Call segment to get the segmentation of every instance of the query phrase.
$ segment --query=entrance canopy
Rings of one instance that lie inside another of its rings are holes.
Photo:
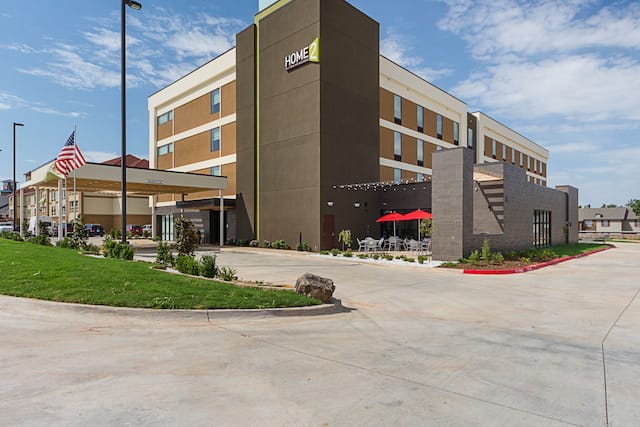
[[[127,167],[127,195],[155,195],[168,193],[185,194],[209,190],[223,190],[227,188],[228,182],[227,177],[204,175],[190,173]],[[93,163],[87,163],[75,171],[76,181],[76,190],[80,192],[94,192],[117,193],[121,192],[121,167],[117,166]],[[18,188],[22,190],[33,187],[57,189],[60,176],[55,172],[54,160],[27,174],[27,182],[20,184]],[[66,179],[73,181],[74,177],[73,172]]]

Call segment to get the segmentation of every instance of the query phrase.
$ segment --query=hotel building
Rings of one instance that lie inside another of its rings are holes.
[[[195,219],[207,241],[218,242],[221,217],[227,239],[285,240],[293,246],[301,239],[317,250],[334,247],[339,229],[351,229],[355,237],[378,236],[382,231],[374,220],[387,210],[433,209],[434,224],[444,232],[457,207],[445,201],[447,194],[459,194],[462,201],[464,184],[449,173],[469,169],[472,175],[463,174],[484,198],[469,193],[470,203],[458,219],[469,221],[457,248],[441,248],[441,260],[467,251],[478,242],[472,235],[492,235],[496,247],[514,248],[577,239],[577,214],[567,207],[575,201],[577,213],[577,190],[567,186],[559,190],[546,189],[549,151],[485,114],[467,111],[467,104],[379,54],[379,24],[344,0],[262,0],[253,24],[237,35],[235,47],[148,97],[150,168],[226,176],[229,184],[223,194],[217,190],[188,194],[165,194],[152,198],[155,229],[168,228],[180,213]],[[533,198],[534,206],[518,213],[518,231],[512,234],[508,193],[516,190]],[[536,221],[543,217],[549,235],[542,243],[537,240]],[[436,183],[436,161],[449,165],[442,182]],[[440,219],[438,206],[448,208]],[[483,204],[490,218],[478,207]]]

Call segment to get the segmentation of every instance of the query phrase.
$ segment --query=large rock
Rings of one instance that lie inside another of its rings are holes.
[[[295,287],[297,293],[320,300],[325,303],[330,301],[335,290],[335,286],[330,278],[324,278],[310,273],[306,273],[298,278]]]

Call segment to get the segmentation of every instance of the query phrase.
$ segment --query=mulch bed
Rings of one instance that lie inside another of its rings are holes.
[[[518,261],[505,261],[500,264],[488,264],[483,262],[479,262],[478,264],[467,263],[463,264],[461,263],[457,263],[454,265],[442,265],[438,268],[446,268],[468,270],[466,269],[481,270],[505,270],[522,268],[528,266],[537,264],[543,261],[534,261],[526,263]]]

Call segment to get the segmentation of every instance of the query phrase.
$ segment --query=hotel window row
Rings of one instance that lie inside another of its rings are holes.
[[[381,88],[381,117],[394,123],[433,137],[455,145],[459,145],[459,140],[460,126],[459,122],[449,119],[424,107]],[[393,102],[393,112],[386,113],[386,102]],[[432,127],[425,125],[425,115],[430,117]],[[393,114],[393,121],[388,115]],[[413,114],[415,114],[415,123],[414,121]],[[409,113],[412,117],[408,117]]]
[[[491,139],[485,150],[485,155],[488,155],[487,151],[490,151],[491,158],[498,160],[508,162],[510,161],[515,166],[518,159],[517,167],[525,168],[526,163],[526,171],[533,172],[546,177],[546,164],[540,160],[524,154],[524,153],[514,149],[493,139]],[[500,156],[498,156],[498,151],[501,151]]]

